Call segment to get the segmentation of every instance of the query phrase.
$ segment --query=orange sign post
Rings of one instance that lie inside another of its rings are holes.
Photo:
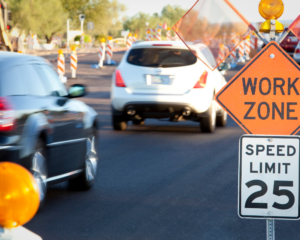
[[[295,135],[300,129],[300,68],[296,62],[275,42],[270,42],[264,49],[241,70],[216,96],[216,100],[226,111],[244,130],[247,134],[264,134],[287,135]]]

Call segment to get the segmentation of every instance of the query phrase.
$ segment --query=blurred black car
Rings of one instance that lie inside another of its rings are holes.
[[[45,197],[47,185],[57,183],[68,179],[71,187],[88,189],[93,186],[96,176],[98,159],[96,150],[97,132],[96,112],[84,103],[71,98],[85,96],[85,89],[83,85],[76,84],[70,87],[68,92],[59,79],[58,75],[47,61],[42,58],[15,53],[1,52],[0,57],[0,161],[9,161],[17,163],[31,171],[39,186],[41,203]]]
[[[280,44],[281,47],[291,56],[293,56],[294,53],[297,45],[298,45],[299,40],[298,37],[295,36],[293,32],[289,32],[289,33],[286,37]]]

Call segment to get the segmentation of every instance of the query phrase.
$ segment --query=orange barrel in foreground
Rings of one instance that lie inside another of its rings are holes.
[[[39,196],[38,187],[33,177],[30,172],[23,167],[14,163],[6,162],[1,162],[0,165],[0,227],[5,228],[14,228],[22,225],[26,223],[32,219],[36,213],[39,207]]]

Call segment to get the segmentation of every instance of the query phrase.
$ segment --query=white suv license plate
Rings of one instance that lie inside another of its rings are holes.
[[[172,84],[172,80],[171,80],[170,76],[164,75],[147,75],[147,85],[170,85]]]

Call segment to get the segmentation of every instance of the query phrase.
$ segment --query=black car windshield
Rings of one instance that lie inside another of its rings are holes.
[[[139,66],[148,67],[160,67],[164,68],[171,67],[179,67],[191,65],[196,63],[197,59],[195,55],[191,51],[182,49],[150,48],[143,49],[132,49],[129,53],[127,59],[128,63]]]

